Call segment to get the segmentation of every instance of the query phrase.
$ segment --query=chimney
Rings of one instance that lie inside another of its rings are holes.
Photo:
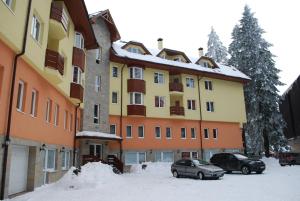
[[[158,49],[161,50],[163,49],[163,39],[161,38],[159,38],[157,39],[158,43]]]
[[[198,49],[199,53],[199,57],[202,57],[203,55],[203,48],[201,47],[199,48]]]

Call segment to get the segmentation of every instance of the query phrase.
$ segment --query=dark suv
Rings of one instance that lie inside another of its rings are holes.
[[[257,174],[261,174],[265,169],[265,165],[263,161],[259,160],[251,159],[239,153],[217,153],[219,154],[214,154],[210,160],[211,163],[215,165],[220,167],[229,173],[233,171],[240,171],[244,174],[249,174],[252,172],[256,172]]]

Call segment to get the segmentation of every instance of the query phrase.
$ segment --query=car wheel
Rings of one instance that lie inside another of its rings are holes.
[[[242,174],[246,175],[250,173],[250,171],[249,167],[245,166],[243,166],[241,170],[242,172]]]
[[[286,165],[284,164],[279,164],[283,167]]]
[[[198,174],[197,173],[198,179],[203,180],[204,178],[204,176],[202,172],[200,172]]]
[[[256,171],[256,174],[262,174],[262,171]]]
[[[177,178],[179,177],[179,175],[177,171],[175,171],[177,170],[173,171],[173,176]]]

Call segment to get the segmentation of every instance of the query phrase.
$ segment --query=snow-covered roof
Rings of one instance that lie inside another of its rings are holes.
[[[89,131],[83,131],[76,133],[76,137],[91,137],[105,139],[112,139],[121,140],[122,138],[114,134],[105,133],[101,132]]]
[[[191,63],[185,63],[177,61],[169,60],[165,59],[155,56],[156,55],[161,51],[157,49],[151,49],[147,48],[151,53],[153,55],[144,55],[130,52],[122,48],[126,42],[120,40],[113,43],[112,47],[118,57],[128,58],[131,59],[150,62],[153,63],[166,65],[170,66],[170,68],[174,67],[178,67],[193,70],[221,75],[250,80],[250,78],[246,75],[241,72],[234,67],[230,66],[226,66],[219,63],[217,63],[217,64],[219,68],[215,68],[213,69],[205,67],[195,63],[199,58],[195,58],[189,57],[189,59],[193,62]]]

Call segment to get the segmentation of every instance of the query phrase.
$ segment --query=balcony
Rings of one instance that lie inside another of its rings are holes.
[[[71,100],[72,98],[75,102],[79,103],[77,102],[83,102],[83,94],[84,90],[82,86],[79,84],[75,83],[71,83],[70,90],[70,94]]]
[[[135,79],[128,79],[127,82],[127,91],[130,92],[138,92],[146,94],[145,93],[145,80]]]
[[[177,92],[182,93],[183,91],[183,85],[180,83],[169,83],[169,91],[172,92],[179,93]]]
[[[79,48],[75,47],[73,47],[73,54],[72,65],[75,66],[76,66],[80,67],[83,72],[84,72],[85,66],[85,54],[83,50]]]
[[[62,2],[52,2],[51,7],[50,16],[49,31],[49,35],[50,37],[55,39],[60,40],[67,36],[68,27],[69,21],[68,16],[66,13]]]
[[[175,106],[171,106],[170,109],[170,115],[175,115],[184,116],[185,115],[184,108],[185,107]]]
[[[56,84],[61,83],[63,78],[64,72],[64,59],[58,52],[48,49],[46,50],[45,61],[45,68],[44,70],[46,74],[46,77],[52,82]]]
[[[146,106],[142,105],[127,105],[127,115],[130,116],[128,115],[142,116],[146,116]]]

